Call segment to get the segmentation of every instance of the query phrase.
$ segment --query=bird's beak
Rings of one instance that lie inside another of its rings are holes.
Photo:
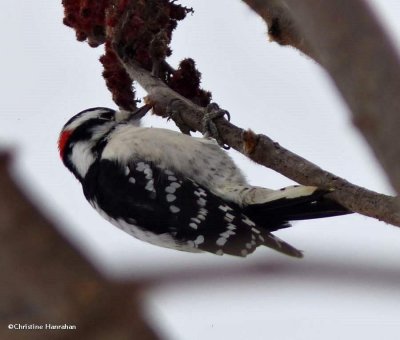
[[[152,108],[152,105],[147,104],[139,108],[135,111],[130,114],[128,118],[128,120],[139,120],[146,115],[148,111]]]
[[[116,112],[116,121],[119,122],[124,122],[122,121],[129,122],[133,122],[138,121],[143,117],[145,116],[148,111],[152,108],[152,105],[147,104],[143,106],[134,111],[127,111],[123,110],[119,111]]]

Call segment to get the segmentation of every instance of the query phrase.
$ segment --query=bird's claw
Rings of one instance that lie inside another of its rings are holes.
[[[224,143],[221,137],[214,121],[215,119],[227,117],[227,120],[230,121],[230,113],[226,110],[221,109],[216,103],[212,103],[207,106],[205,115],[202,120],[203,133],[204,137],[209,138],[214,138],[221,147],[225,149],[229,149],[230,147]]]
[[[172,103],[167,106],[167,110],[166,111],[168,116],[166,121],[170,121],[172,119],[183,134],[190,135],[191,130],[189,126],[187,125],[186,124],[182,118],[180,111],[175,109],[173,103]]]

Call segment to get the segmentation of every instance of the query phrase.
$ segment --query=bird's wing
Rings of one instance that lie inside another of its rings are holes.
[[[112,222],[117,225],[132,229],[130,233],[135,236],[152,235],[158,240],[145,239],[149,242],[172,248],[191,251],[206,251],[220,255],[225,254],[244,256],[251,253],[261,244],[291,256],[301,257],[302,253],[296,249],[260,227],[243,213],[242,208],[235,204],[224,200],[191,180],[172,170],[159,168],[150,162],[142,161],[131,162],[124,169],[117,162],[102,159],[98,162],[97,173],[87,175],[86,190],[85,194],[88,200],[99,210],[110,216],[116,216]],[[271,222],[271,228],[278,228],[287,225],[285,221],[274,218]]]

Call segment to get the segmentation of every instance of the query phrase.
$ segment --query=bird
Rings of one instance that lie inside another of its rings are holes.
[[[295,185],[276,190],[250,185],[241,171],[226,151],[221,148],[212,138],[196,137],[167,129],[141,126],[140,119],[151,109],[151,105],[145,105],[132,112],[101,107],[95,107],[79,112],[66,122],[59,135],[58,147],[61,160],[81,184],[85,198],[100,215],[112,224],[138,239],[159,246],[194,253],[206,252],[221,255],[226,254],[243,257],[253,253],[261,245],[290,256],[300,258],[304,253],[278,237],[272,232],[291,226],[290,221],[336,216],[351,212],[326,196],[331,191],[312,186]]]

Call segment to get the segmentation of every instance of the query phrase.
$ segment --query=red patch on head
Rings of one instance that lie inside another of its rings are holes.
[[[63,159],[65,148],[67,144],[72,133],[72,131],[70,130],[66,130],[61,132],[58,142],[58,147],[61,159],[63,160]]]

